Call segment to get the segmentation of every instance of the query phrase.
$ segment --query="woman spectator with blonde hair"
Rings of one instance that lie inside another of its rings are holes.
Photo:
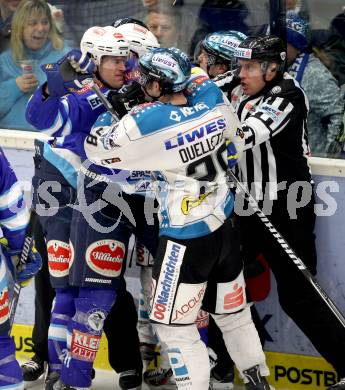
[[[34,130],[26,121],[25,116],[26,105],[31,95],[38,85],[45,81],[45,73],[41,70],[40,65],[51,62],[55,62],[71,49],[65,45],[60,35],[52,18],[51,12],[49,7],[45,0],[24,0],[20,4],[13,15],[10,48],[0,55],[0,127],[5,128],[27,129]]]

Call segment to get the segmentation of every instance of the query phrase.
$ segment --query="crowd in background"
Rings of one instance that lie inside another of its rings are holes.
[[[49,3],[44,20],[32,20],[21,0],[0,0],[0,92],[2,98],[0,104],[0,128],[34,130],[26,121],[24,113],[27,102],[34,90],[44,79],[44,74],[40,68],[42,64],[56,61],[73,47],[78,47],[83,32],[92,25],[108,25],[116,18],[131,16],[144,21],[157,38],[162,47],[175,46],[188,53],[191,58],[198,58],[198,44],[208,33],[223,30],[236,30],[251,36],[270,33],[270,17],[268,1],[236,0],[228,2],[217,0],[147,0],[126,2],[122,1],[69,1],[53,0]],[[322,18],[324,11],[317,1],[289,0],[285,2],[287,19],[297,17],[297,27],[302,38],[297,38],[297,47],[288,41],[289,53],[288,63],[290,67],[289,72],[296,77],[299,68],[299,81],[307,94],[311,107],[308,128],[312,154],[316,156],[343,157],[343,144],[345,76],[345,12],[340,3],[332,4],[336,15]],[[296,66],[301,59],[301,53],[308,57],[306,69]]]

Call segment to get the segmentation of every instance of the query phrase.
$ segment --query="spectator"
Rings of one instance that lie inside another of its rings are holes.
[[[334,147],[335,140],[342,128],[342,118],[344,110],[344,102],[342,94],[335,79],[325,66],[309,51],[308,32],[308,23],[303,19],[296,15],[291,14],[287,19],[287,50],[288,72],[300,83],[308,98],[310,107],[308,118],[308,138],[312,153],[335,153]],[[343,148],[339,145],[338,152]]]
[[[150,2],[150,7],[148,4],[145,10],[144,17],[145,21],[149,28],[157,38],[160,43],[161,47],[168,47],[175,46],[193,56],[193,54],[197,41],[194,44],[194,40],[186,39],[186,37],[191,37],[195,35],[195,31],[203,30],[202,37],[207,32],[198,18],[197,13],[195,10],[196,5],[184,5],[183,1],[161,0],[160,1]]]
[[[52,19],[50,8],[44,0],[29,0],[20,3],[13,16],[10,48],[0,55],[0,92],[2,98],[0,104],[0,127],[33,130],[33,127],[28,124],[25,118],[25,108],[31,94],[39,84],[44,82],[45,78],[44,72],[40,69],[40,65],[50,62],[56,62],[59,58],[70,50],[64,43],[60,36]]]
[[[15,10],[19,4],[21,0],[0,0],[0,53],[8,48],[10,38],[11,30],[11,24],[12,16]]]
[[[307,4],[305,0],[286,0],[286,7],[287,15],[295,14],[307,20],[309,20],[309,14]]]
[[[0,52],[4,51],[8,48],[10,43],[11,27],[12,18],[13,14],[19,5],[22,0],[0,0]],[[59,32],[62,34],[63,30],[64,19],[62,10],[48,3],[49,7],[50,7],[53,19],[55,22]]]
[[[153,7],[149,7],[147,11],[146,19],[145,21],[149,29],[156,37],[162,47],[168,47],[175,46],[180,48],[182,43],[181,26],[181,15],[179,9],[169,6],[163,3]]]

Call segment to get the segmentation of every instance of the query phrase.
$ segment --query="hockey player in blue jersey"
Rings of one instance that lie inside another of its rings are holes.
[[[209,389],[209,364],[207,351],[193,323],[201,306],[211,313],[222,331],[225,342],[248,389],[269,389],[265,376],[269,374],[257,332],[252,321],[249,307],[246,303],[242,265],[239,256],[239,246],[236,220],[232,217],[233,205],[233,196],[228,187],[226,176],[227,162],[223,159],[226,154],[225,139],[232,139],[239,153],[243,147],[239,122],[231,106],[220,91],[213,104],[209,106],[201,101],[189,107],[183,92],[190,76],[190,65],[187,55],[174,48],[153,50],[139,60],[141,75],[140,81],[148,98],[154,101],[135,108],[119,122],[109,127],[97,126],[86,140],[85,147],[88,157],[97,164],[112,168],[135,169],[139,168],[154,171],[156,193],[159,202],[160,238],[153,269],[151,310],[150,317],[161,340],[167,347],[177,386],[184,389],[205,390]],[[259,367],[258,376],[254,382],[247,375],[255,366]]]
[[[24,202],[22,190],[12,169],[1,148],[0,150],[0,225],[3,236],[0,240],[1,247],[0,264],[0,389],[23,390],[24,388],[21,369],[15,357],[16,351],[14,341],[9,335],[10,327],[9,319],[10,307],[11,288],[10,275],[15,280],[25,285],[41,268],[42,262],[38,252],[31,248],[29,254],[28,260],[26,264],[20,268],[18,263],[24,243],[25,233],[29,218],[29,214]]]
[[[85,296],[81,295],[76,287],[69,287],[69,271],[75,263],[75,248],[70,246],[70,232],[73,209],[71,206],[75,203],[77,180],[77,172],[80,167],[80,139],[89,132],[92,125],[100,114],[106,110],[99,98],[87,84],[95,71],[101,91],[107,94],[109,90],[117,90],[123,86],[129,48],[128,43],[114,27],[92,27],[85,32],[81,44],[82,48],[92,48],[92,59],[79,51],[73,51],[56,64],[48,64],[44,67],[47,74],[47,83],[39,88],[29,103],[27,111],[27,118],[36,128],[54,137],[52,141],[45,143],[36,141],[35,174],[33,181],[35,190],[34,203],[44,228],[47,241],[51,281],[56,290],[56,298],[49,333],[49,345],[50,375],[45,388],[50,389],[55,385],[62,387],[59,380],[62,358],[67,354],[66,343],[68,322],[76,312],[78,314],[90,295],[99,305],[100,311],[104,300],[108,309],[112,306],[114,293],[97,289],[84,291]],[[135,358],[141,363],[139,349],[119,357],[115,363],[113,358],[111,364],[116,364],[115,369],[122,372],[137,368],[133,366]],[[84,373],[75,375],[82,381],[77,387],[85,387],[89,386],[91,368],[95,353],[91,353],[86,359],[87,368]],[[58,202],[57,207],[45,204],[42,194],[44,187]],[[107,327],[109,337],[124,323],[128,323],[126,315],[126,320]],[[135,349],[135,322],[127,327],[133,334],[131,338],[131,349]],[[132,296],[127,308],[134,305]],[[97,312],[102,320],[105,312]],[[101,327],[96,333],[102,330],[104,321],[100,321]],[[90,316],[96,320],[96,314],[92,312]],[[94,339],[99,340],[98,335],[94,334]],[[116,344],[116,339],[112,336],[112,341]],[[110,357],[115,355],[110,353]]]

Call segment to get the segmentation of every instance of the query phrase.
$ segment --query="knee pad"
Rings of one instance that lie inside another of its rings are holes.
[[[265,357],[259,337],[251,316],[250,305],[247,305],[244,309],[239,312],[231,314],[217,315],[212,314],[212,316],[222,332],[224,341],[228,351],[231,357],[235,363],[241,375],[242,375],[243,371],[256,365],[259,365],[261,375],[265,376],[269,375],[269,370],[267,366]]]
[[[100,345],[100,342],[105,320],[111,308],[115,301],[116,293],[114,289],[102,289],[80,288],[78,298],[75,299],[76,312],[72,319],[68,325],[68,346],[69,352],[64,361],[61,373],[62,381],[76,387],[88,388],[91,384],[91,371],[95,357]]]
[[[187,388],[193,390],[207,390],[209,387],[209,361],[207,349],[204,343],[201,341],[199,333],[195,325],[190,325],[175,327],[159,324],[155,324],[154,326],[163,347],[167,351],[172,369],[173,369],[175,378],[178,388]]]
[[[116,292],[112,289],[102,289],[80,288],[79,295],[75,300],[76,311],[72,321],[80,326],[80,330],[96,335],[101,335],[104,326],[104,322],[114,303],[116,298]]]

